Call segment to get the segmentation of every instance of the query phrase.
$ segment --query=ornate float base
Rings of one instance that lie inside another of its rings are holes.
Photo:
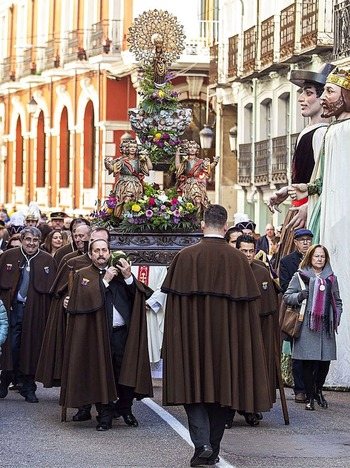
[[[202,233],[145,233],[141,234],[129,233],[124,234],[116,231],[110,231],[111,239],[111,250],[122,250],[128,255],[133,265],[157,265],[168,266],[178,252],[183,248],[199,242],[202,237]]]

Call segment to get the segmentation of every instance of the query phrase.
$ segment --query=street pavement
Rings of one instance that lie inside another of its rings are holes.
[[[58,403],[59,389],[44,389],[39,385],[37,395],[40,401],[37,405],[28,403],[16,392],[10,391],[7,397],[0,401],[0,467],[66,467],[70,468],[109,467],[148,468],[187,467],[194,450],[189,442],[185,412],[182,407],[161,407],[161,380],[155,380],[154,384],[155,398],[144,402],[135,402],[133,410],[140,423],[138,428],[127,427],[122,419],[114,420],[113,428],[106,432],[96,432],[95,410],[93,410],[93,420],[81,423],[72,422],[73,409],[68,409],[67,422],[61,423],[61,412]],[[265,413],[258,427],[249,427],[242,416],[236,416],[232,429],[225,431],[221,453],[222,459],[217,467],[234,467],[327,468],[350,467],[350,392],[324,392],[329,403],[329,409],[322,409],[317,406],[314,412],[304,411],[304,405],[295,403],[292,389],[285,388],[290,420],[290,425],[285,425],[279,399],[270,413]]]

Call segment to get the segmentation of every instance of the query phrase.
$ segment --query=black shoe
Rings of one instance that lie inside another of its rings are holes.
[[[254,413],[255,416],[258,421],[259,419],[259,421],[263,419],[263,415],[260,411],[259,413]]]
[[[190,462],[190,466],[192,467],[203,466],[207,466],[208,460],[212,455],[213,451],[210,445],[204,445],[199,448],[195,450],[194,455],[191,460]]]
[[[305,408],[305,410],[311,411],[315,410],[314,404],[314,400],[312,399],[311,399],[306,403]]]
[[[226,420],[225,425],[225,429],[231,429],[233,425],[233,421],[235,414],[235,410],[229,410]]]
[[[137,420],[133,414],[132,413],[129,413],[125,414],[120,415],[123,417],[124,421],[128,426],[133,427],[138,427],[139,424]]]
[[[103,422],[101,423],[100,423],[96,426],[96,430],[99,431],[107,431],[112,428],[111,424],[110,424]]]
[[[75,422],[79,422],[91,420],[91,413],[89,410],[83,409],[79,409],[77,413],[73,416],[72,420]]]
[[[328,403],[326,399],[324,397],[321,390],[318,390],[315,395],[318,405],[323,408],[328,408]]]
[[[248,413],[244,411],[238,411],[238,413],[244,417],[247,424],[251,426],[255,426],[259,425],[259,421],[255,415],[254,413]]]
[[[38,403],[39,401],[37,397],[36,396],[34,391],[29,391],[24,395],[21,396],[25,396],[25,401],[31,403]]]
[[[8,392],[8,386],[6,384],[2,383],[0,383],[0,398],[5,398],[7,396]]]

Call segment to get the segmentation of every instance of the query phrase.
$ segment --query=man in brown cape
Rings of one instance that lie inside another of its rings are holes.
[[[161,290],[168,294],[163,346],[164,369],[163,376],[163,405],[184,405],[188,418],[190,435],[196,450],[191,460],[191,466],[213,465],[218,462],[220,445],[224,430],[228,407],[250,412],[267,411],[272,407],[269,389],[265,357],[257,303],[260,292],[248,262],[243,254],[226,243],[224,236],[227,229],[227,211],[221,205],[211,205],[204,211],[204,219],[201,224],[205,236],[198,244],[185,248],[178,253],[172,263]]]
[[[70,297],[67,305],[68,321],[62,373],[60,405],[67,407],[81,407],[94,401],[98,412],[96,430],[105,431],[111,428],[113,415],[116,409],[129,425],[137,426],[137,421],[131,411],[132,400],[136,396],[140,397],[153,396],[147,340],[147,329],[145,304],[146,288],[131,275],[131,266],[123,257],[118,268],[108,265],[110,254],[108,243],[104,240],[98,239],[90,243],[89,252],[93,264],[76,272]],[[116,405],[112,402],[118,397]]]
[[[66,255],[60,266],[55,280],[50,292],[53,297],[45,330],[41,352],[36,373],[36,380],[43,383],[44,387],[48,388],[61,385],[61,378],[64,348],[66,331],[66,314],[63,305],[63,301],[70,292],[68,291],[70,278],[78,270],[91,265],[91,259],[86,251],[84,255],[84,242],[89,240],[104,239],[109,242],[110,236],[108,229],[100,227],[95,228],[91,231],[90,227],[84,224],[78,224],[76,236],[84,235],[76,239],[79,249]],[[90,409],[85,413],[73,416],[73,421],[82,421],[91,419]]]
[[[11,381],[19,376],[23,384],[20,392],[27,402],[35,403],[39,401],[35,395],[36,387],[34,377],[38,361],[51,299],[49,292],[56,275],[56,263],[52,256],[39,249],[41,234],[40,230],[35,227],[28,227],[20,231],[22,246],[8,250],[0,257],[0,296],[8,312],[10,325],[9,338],[4,345],[0,363],[1,373],[0,398],[5,398],[8,392],[8,387]]]

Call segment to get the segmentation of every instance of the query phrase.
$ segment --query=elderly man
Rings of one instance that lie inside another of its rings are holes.
[[[164,368],[163,379],[163,401],[165,405],[184,405],[188,418],[190,435],[196,450],[190,462],[191,466],[213,465],[218,462],[221,439],[223,435],[228,407],[250,412],[269,410],[272,405],[269,392],[266,364],[258,310],[259,289],[247,260],[242,253],[228,245],[224,238],[227,227],[227,210],[219,205],[210,205],[205,211],[201,226],[205,237],[198,244],[185,248],[178,253],[172,263],[161,290],[168,294],[163,347]]]
[[[60,265],[60,263],[64,256],[77,250],[77,248],[76,244],[74,240],[74,236],[76,228],[80,225],[85,225],[90,226],[90,222],[84,218],[74,218],[70,223],[69,229],[71,233],[72,241],[58,249],[54,256],[55,259],[58,265]]]
[[[10,333],[9,338],[4,346],[0,364],[1,369],[0,398],[5,398],[8,392],[9,383],[20,374],[23,385],[20,392],[27,402],[33,403],[38,402],[35,392],[37,387],[34,378],[42,342],[48,312],[51,300],[49,292],[56,275],[56,263],[50,255],[39,249],[41,234],[37,227],[26,227],[21,232],[22,247],[7,250],[0,258],[0,296],[9,314]]]
[[[108,266],[110,251],[108,242],[100,238],[90,243],[89,252],[92,265],[76,272],[70,296],[65,305],[69,314],[63,364],[60,400],[61,405],[67,407],[82,407],[94,401],[98,412],[96,431],[106,431],[111,428],[113,416],[116,409],[129,426],[138,426],[137,421],[131,410],[132,402],[136,393],[138,397],[153,396],[147,345],[147,329],[145,307],[146,292],[150,294],[146,287],[131,275],[131,265],[121,257],[118,267]],[[117,404],[112,402],[118,397]]]

